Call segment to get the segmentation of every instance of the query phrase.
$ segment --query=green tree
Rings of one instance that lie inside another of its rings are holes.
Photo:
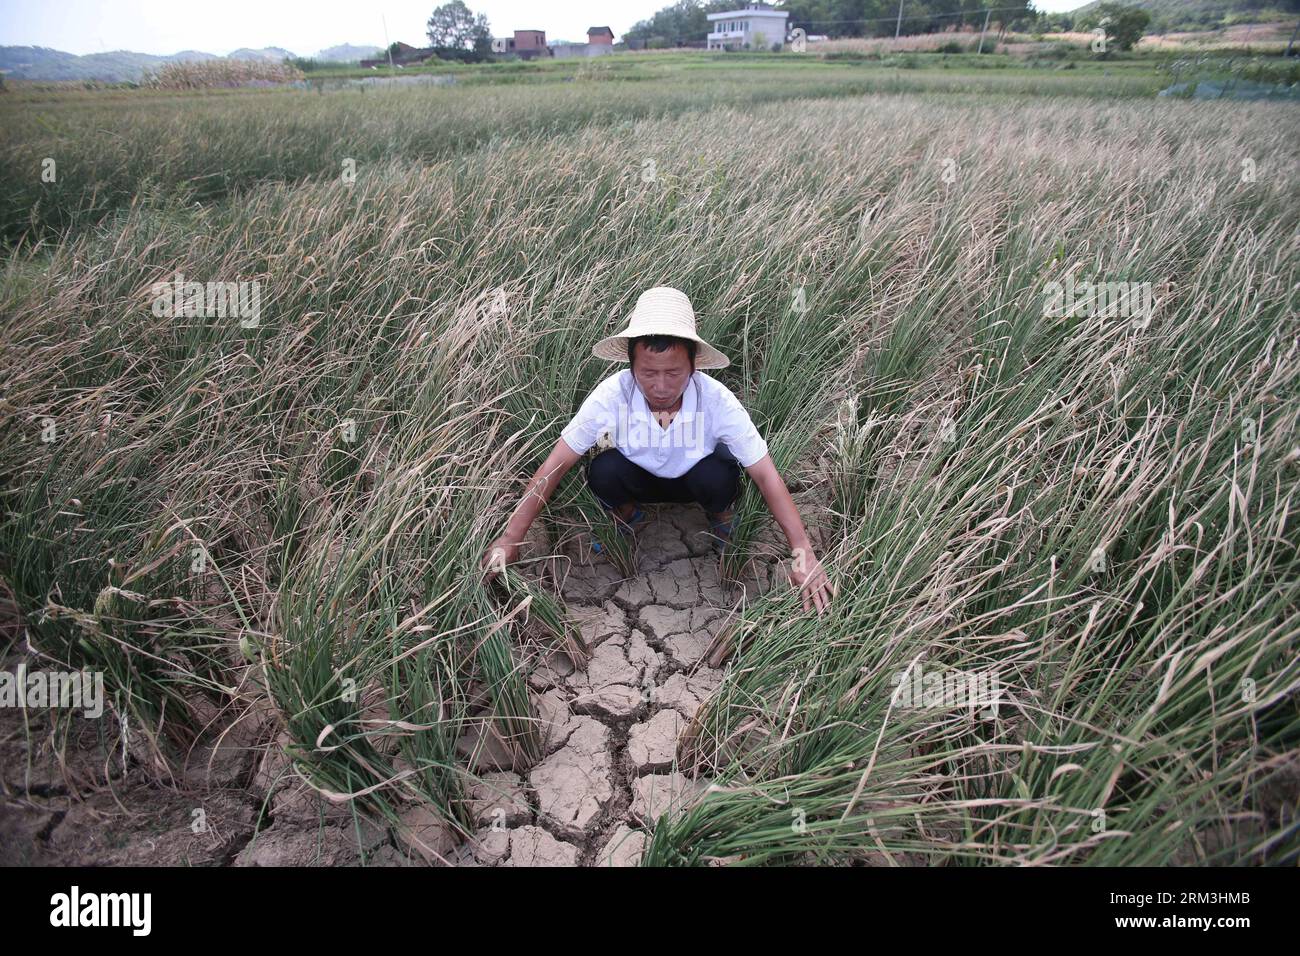
[[[787,28],[802,28],[807,34],[835,37],[894,36],[900,0],[786,0],[772,3],[774,8],[789,13]],[[1029,0],[903,0],[902,33],[916,34],[958,27],[982,28],[988,7],[997,10],[989,21],[990,27],[1029,28],[1036,22],[1037,15]],[[711,28],[706,14],[743,8],[741,0],[679,0],[625,31],[624,39],[652,41],[656,37],[666,38],[670,45],[692,40],[702,41]],[[785,37],[767,37],[773,47]]]
[[[698,0],[679,0],[674,4],[659,10],[649,19],[636,23],[624,33],[624,40],[644,39],[650,48],[657,48],[656,39],[662,39],[668,47],[691,41],[704,41],[711,28],[707,18],[708,13],[736,9],[742,5],[734,0],[712,0],[702,3]]]
[[[1131,49],[1140,39],[1151,21],[1150,15],[1144,10],[1115,3],[1103,3],[1076,20],[1077,28],[1090,31],[1096,28],[1104,30],[1107,49],[1113,48],[1123,51]]]
[[[490,47],[491,36],[489,22],[484,14],[475,15],[462,0],[452,0],[435,8],[426,25],[426,31],[430,46],[439,48],[472,49],[484,50]]]

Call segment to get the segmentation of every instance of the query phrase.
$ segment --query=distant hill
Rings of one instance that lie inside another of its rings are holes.
[[[291,52],[282,48],[269,47],[258,50],[243,48],[233,51],[227,55],[226,59],[237,59],[267,61],[278,63],[295,55]]]
[[[145,69],[160,66],[173,58],[125,51],[116,51],[80,56],[48,48],[25,46],[0,46],[0,70],[8,78],[49,81],[95,80],[114,81],[137,80]],[[210,54],[202,54],[191,50],[191,55],[183,59],[216,58]]]
[[[204,51],[188,50],[165,56],[122,51],[77,55],[44,47],[24,46],[0,46],[0,71],[6,78],[45,81],[72,81],[93,80],[107,82],[138,82],[145,70],[157,68],[168,62],[216,60],[224,58]],[[224,59],[251,59],[278,62],[293,54],[280,48],[250,49],[245,48],[233,52]]]
[[[1138,7],[1151,14],[1152,22],[1150,29],[1154,32],[1166,32],[1187,30],[1210,29],[1238,23],[1269,22],[1300,16],[1300,0],[1118,0],[1122,5]],[[1078,16],[1096,7],[1102,0],[1094,0],[1070,12],[1070,16]]]
[[[361,45],[341,44],[320,51],[313,55],[313,59],[332,62],[352,62],[374,57],[383,51],[384,47]]]
[[[42,81],[72,81],[93,80],[107,82],[138,82],[145,70],[158,68],[167,62],[216,60],[224,57],[202,51],[188,50],[169,55],[158,55],[121,51],[77,55],[44,47],[28,46],[0,46],[0,73],[8,78]],[[354,45],[344,43],[314,53],[313,59],[334,62],[353,62],[378,55],[383,48],[371,45]],[[277,46],[260,49],[240,48],[223,58],[279,62],[296,54]]]

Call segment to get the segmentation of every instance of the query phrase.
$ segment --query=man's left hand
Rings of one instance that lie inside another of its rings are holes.
[[[792,565],[789,574],[793,586],[800,590],[805,612],[815,605],[819,616],[828,608],[832,599],[837,592],[835,587],[829,579],[822,565],[810,547],[793,549]]]

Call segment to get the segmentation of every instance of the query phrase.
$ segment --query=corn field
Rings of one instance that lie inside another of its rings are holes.
[[[186,90],[290,83],[304,79],[304,73],[289,64],[240,59],[232,60],[217,59],[206,61],[184,61],[167,63],[143,77],[142,85],[162,90]]]

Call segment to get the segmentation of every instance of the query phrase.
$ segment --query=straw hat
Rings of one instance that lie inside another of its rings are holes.
[[[601,339],[593,348],[593,355],[611,361],[628,361],[627,342],[629,338],[657,334],[673,336],[692,340],[698,343],[695,367],[702,369],[727,367],[730,363],[726,356],[697,335],[694,311],[688,297],[681,291],[671,287],[655,287],[644,292],[639,296],[635,307],[628,319],[628,325],[622,332]]]

